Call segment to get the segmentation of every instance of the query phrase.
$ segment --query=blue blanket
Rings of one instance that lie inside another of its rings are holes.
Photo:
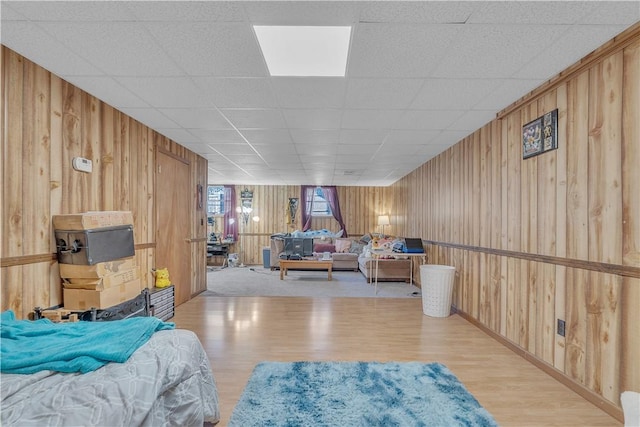
[[[4,373],[30,374],[43,370],[86,373],[97,369],[110,362],[125,362],[135,350],[147,342],[154,332],[165,329],[175,329],[175,323],[166,323],[155,317],[139,317],[107,322],[90,322],[54,323],[47,319],[32,321],[15,319],[15,314],[11,311],[4,311],[0,318],[0,370]]]

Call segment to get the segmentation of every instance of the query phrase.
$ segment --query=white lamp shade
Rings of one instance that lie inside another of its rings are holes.
[[[381,226],[390,225],[390,220],[389,215],[379,215],[378,218],[378,226]]]

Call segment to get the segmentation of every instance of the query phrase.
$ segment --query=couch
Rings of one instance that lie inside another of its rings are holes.
[[[353,246],[353,250],[350,242],[348,245],[343,241],[352,239],[332,238],[326,238],[324,239],[314,239],[314,253],[321,255],[325,252],[330,252],[333,263],[332,271],[358,271],[358,257],[361,252],[361,247]],[[280,236],[272,236],[270,243],[270,268],[272,271],[279,268],[279,263],[280,255],[284,250],[284,239]]]
[[[411,279],[411,259],[381,259],[378,260],[378,281],[404,281],[409,283]],[[358,259],[359,269],[365,277],[369,283],[374,283],[376,276],[376,260],[370,257],[366,257],[363,255]]]

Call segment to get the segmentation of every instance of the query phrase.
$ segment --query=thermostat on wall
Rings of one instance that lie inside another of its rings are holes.
[[[72,160],[72,165],[74,169],[79,171],[84,172],[90,173],[92,170],[92,161],[88,159],[80,157],[74,157]]]

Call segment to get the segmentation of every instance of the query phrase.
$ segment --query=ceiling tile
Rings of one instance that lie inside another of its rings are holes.
[[[305,155],[318,156],[334,156],[337,154],[337,150],[338,144],[294,144],[297,152],[305,153]],[[302,158],[304,156],[299,156]]]
[[[567,29],[559,40],[547,47],[536,56],[531,56],[518,72],[514,73],[513,78],[532,79],[538,76],[552,76],[560,72],[568,66],[577,62],[592,51],[594,43],[598,45],[604,44],[622,30],[621,26],[597,25],[581,26],[573,26]]]
[[[410,107],[411,109],[424,110],[434,109],[465,110],[470,108],[485,98],[501,81],[497,79],[456,79],[436,78],[424,80],[424,84],[415,97]]]
[[[129,8],[127,2],[94,1],[11,1],[10,6],[20,13],[29,17],[30,21],[51,21],[74,22],[101,21],[135,21],[136,19]],[[2,12],[4,14],[7,1],[2,1]]]
[[[447,128],[450,130],[461,130],[473,131],[479,129],[492,120],[495,119],[496,113],[492,110],[475,110],[466,112],[463,116],[450,126]]]
[[[106,74],[117,76],[173,76],[181,74],[181,70],[146,30],[137,23],[133,22],[78,22],[72,25],[62,22],[42,22],[41,26],[44,30],[63,44],[72,47],[71,51],[82,51],[85,59]],[[130,42],[135,39],[135,43]]]
[[[181,108],[177,109],[171,108],[164,108],[159,110],[180,126],[187,128],[217,130],[233,130],[233,128],[217,109],[213,108]]]
[[[243,78],[195,77],[191,80],[193,80],[200,89],[214,105],[220,108],[271,108],[276,106],[275,94],[271,86],[269,78]]]
[[[278,145],[283,144],[288,144],[292,143],[290,132],[286,129],[264,129],[258,130],[244,129],[240,131],[248,141],[252,143],[258,143]]]
[[[466,25],[459,29],[460,33],[454,42],[448,46],[447,55],[439,60],[432,76],[442,78],[476,78],[480,76],[487,78],[509,78],[533,57],[537,56],[548,46],[558,39],[568,27],[560,25],[547,25],[537,24],[529,28],[525,25]]]
[[[389,131],[367,130],[361,129],[357,130],[349,129],[345,129],[340,131],[339,142],[342,144],[381,144]]]
[[[464,114],[464,111],[458,110],[407,110],[405,113],[396,125],[396,129],[413,130],[438,130],[447,128]]]
[[[84,58],[53,38],[39,27],[32,23],[21,21],[10,21],[6,22],[3,20],[0,29],[2,44],[17,52],[29,52],[28,58],[38,58],[37,63],[52,72],[60,76],[80,75],[103,76],[103,71],[96,67]]]
[[[304,129],[308,128],[313,129],[340,129],[342,111],[338,109],[283,109],[282,112],[288,127],[294,129]]]
[[[210,148],[223,155],[229,158],[234,155],[256,155],[255,151],[247,144],[220,143],[214,143],[216,142],[208,144]]]
[[[344,108],[357,109],[400,109],[407,108],[416,96],[420,89],[423,83],[423,79],[363,79],[351,78],[348,83],[347,94]]]
[[[151,5],[151,1],[129,1],[127,6],[139,21],[164,21],[168,22],[185,21],[191,21],[195,22],[202,21],[207,21],[212,23],[219,22],[238,22],[243,21],[245,17],[242,2],[208,1],[154,1]]]
[[[137,94],[141,99],[158,108],[212,108],[210,100],[193,83],[190,79],[181,77],[116,77],[116,81],[129,90]]]
[[[459,25],[375,24],[360,24],[356,28],[352,43],[347,75],[352,78],[356,77],[399,78],[417,78],[428,77],[448,50],[450,44],[457,36]]]
[[[385,144],[403,144],[407,143],[411,144],[420,143],[427,143],[437,135],[440,131],[416,130],[394,130],[390,132],[385,141]]]
[[[244,2],[245,12],[250,22],[255,25],[349,25],[357,20],[360,7],[359,2],[347,1],[302,2],[282,1],[272,1],[266,2],[260,1]]]
[[[404,112],[401,110],[360,110],[344,109],[342,117],[342,129],[370,129],[383,130],[393,128]]]
[[[188,75],[209,76],[265,77],[269,75],[261,52],[255,40],[255,35],[250,25],[243,23],[217,23],[213,25],[209,22],[179,22],[175,23],[161,22],[155,22],[145,24],[149,31],[167,53]]]
[[[339,142],[339,130],[314,130],[310,129],[306,130],[292,129],[290,132],[294,143],[299,144],[335,144]]]
[[[474,109],[483,110],[490,110],[492,109],[498,111],[503,109],[541,84],[543,80],[510,79],[504,79],[492,92],[473,106]]]
[[[482,2],[467,1],[457,2],[427,1],[420,2],[363,2],[362,9],[360,16],[361,22],[368,23],[436,23],[440,24],[459,23],[464,23],[474,11],[482,6]]]
[[[467,22],[469,24],[531,24],[535,25],[544,24],[572,24],[581,18],[590,13],[596,8],[594,1],[540,1],[535,3],[524,1],[494,1],[492,2],[480,2],[481,6],[472,13]]]
[[[247,144],[244,140],[236,131],[232,130],[220,130],[198,129],[190,129],[190,132],[195,136],[199,138],[204,142],[209,143],[224,143]]]
[[[228,118],[235,127],[239,129],[248,128],[283,129],[287,127],[284,120],[282,112],[276,109],[220,109],[221,113]]]
[[[279,106],[285,108],[339,108],[343,105],[346,88],[345,80],[340,78],[293,77],[280,77],[276,78],[272,78],[273,87],[275,91]]]

